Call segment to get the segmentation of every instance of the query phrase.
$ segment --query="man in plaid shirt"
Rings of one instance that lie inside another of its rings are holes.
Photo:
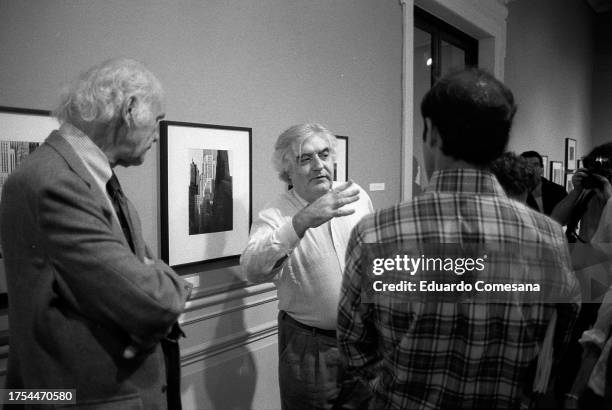
[[[492,76],[477,68],[453,73],[437,82],[424,98],[421,109],[425,123],[423,154],[429,185],[424,194],[415,199],[367,216],[354,228],[348,246],[338,314],[338,340],[343,361],[349,372],[369,381],[373,391],[371,409],[517,408],[530,399],[536,374],[546,373],[563,352],[579,307],[579,288],[571,270],[571,263],[561,226],[547,217],[508,197],[487,167],[506,147],[516,107],[511,91]],[[450,266],[426,271],[427,250],[436,249],[439,259]],[[467,284],[468,289],[450,288],[444,292],[434,286]],[[456,249],[472,249],[470,264]],[[538,357],[553,349],[552,359],[538,361]],[[546,350],[545,337],[553,316],[548,338],[552,347]],[[352,394],[343,388],[340,400]],[[452,258],[442,258],[446,248]]]

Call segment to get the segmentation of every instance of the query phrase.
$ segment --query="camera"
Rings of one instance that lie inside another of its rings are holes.
[[[587,176],[582,178],[581,183],[582,183],[582,187],[586,189],[602,189],[604,185],[605,184],[594,175],[599,175],[604,176],[609,179],[609,177],[598,172],[590,171],[590,170],[586,172]]]
[[[591,158],[585,159],[586,171],[587,176],[583,178],[581,182],[583,187],[586,189],[603,189],[604,185],[603,181],[597,178],[596,175],[602,176],[612,182],[612,163],[609,158],[597,157],[592,159]]]

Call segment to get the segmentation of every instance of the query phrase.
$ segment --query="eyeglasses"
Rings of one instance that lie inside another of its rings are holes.
[[[325,161],[329,159],[331,154],[329,148],[325,149],[318,152],[308,153],[304,153],[297,157],[296,158],[297,161],[302,167],[311,163],[315,157],[318,157],[321,161]]]

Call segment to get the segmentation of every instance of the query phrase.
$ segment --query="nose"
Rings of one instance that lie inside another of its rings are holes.
[[[314,169],[318,170],[323,168],[323,160],[318,156],[320,155],[315,154],[313,157],[313,166],[312,164],[313,169]]]

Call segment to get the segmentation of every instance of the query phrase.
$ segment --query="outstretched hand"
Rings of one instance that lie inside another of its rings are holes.
[[[345,206],[359,200],[359,191],[351,179],[326,193],[304,208],[293,217],[293,226],[297,234],[301,238],[308,229],[317,227],[335,217],[340,217],[350,215],[354,213],[355,209],[346,208]]]

